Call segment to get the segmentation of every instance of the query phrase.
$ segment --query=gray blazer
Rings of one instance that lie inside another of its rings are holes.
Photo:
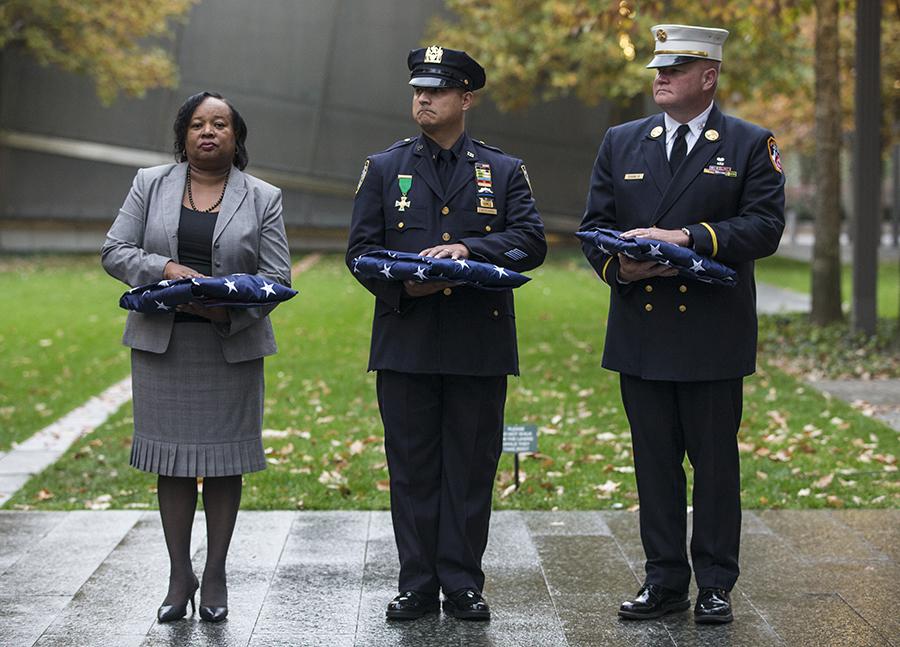
[[[111,275],[132,287],[162,280],[164,267],[170,260],[178,262],[178,229],[188,163],[165,165],[139,170],[128,195],[108,233],[101,252],[103,268]],[[238,273],[258,274],[285,285],[290,286],[290,258],[282,216],[282,195],[279,189],[233,167],[213,234],[212,264],[214,275]],[[225,360],[230,363],[245,361],[273,354],[278,350],[268,315],[275,305],[245,309],[230,309],[230,322],[213,324],[220,337]],[[163,354],[168,347],[174,320],[173,313],[147,314],[129,312],[122,342],[131,348]]]

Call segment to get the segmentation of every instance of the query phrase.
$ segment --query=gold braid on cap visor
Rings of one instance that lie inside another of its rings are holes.
[[[708,51],[690,50],[655,50],[653,55],[690,55],[702,57],[709,57]]]

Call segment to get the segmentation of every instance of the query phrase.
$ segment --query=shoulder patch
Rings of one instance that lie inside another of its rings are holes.
[[[483,141],[474,139],[472,141],[484,148],[503,154],[506,154],[502,150],[496,147],[487,144]]]
[[[355,193],[357,193],[361,187],[367,175],[370,163],[370,159],[366,159],[356,189]]]
[[[767,151],[774,169],[779,173],[783,175],[783,167],[778,146],[774,137],[770,136],[767,141]]]
[[[400,147],[408,145],[417,140],[417,137],[408,137],[403,139],[396,142],[386,149],[385,149],[384,153],[390,151]]]

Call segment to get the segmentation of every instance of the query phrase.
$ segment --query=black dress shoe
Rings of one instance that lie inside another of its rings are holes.
[[[715,588],[700,588],[694,611],[695,622],[703,624],[721,624],[733,622],[733,615],[729,592],[723,589]]]
[[[670,613],[684,611],[690,607],[690,601],[686,593],[676,591],[654,584],[644,584],[634,599],[622,603],[617,614],[624,619],[636,620],[657,618]]]
[[[489,606],[480,593],[474,589],[462,589],[446,596],[443,601],[443,611],[447,614],[458,619],[475,620],[490,620],[491,615]]]
[[[425,594],[412,591],[406,591],[395,597],[387,606],[386,615],[387,619],[404,620],[409,620],[418,618],[428,613],[436,613],[439,609],[439,601],[436,594]]]

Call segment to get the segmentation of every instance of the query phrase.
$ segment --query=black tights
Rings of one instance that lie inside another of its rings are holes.
[[[197,502],[197,479],[192,477],[168,477],[160,475],[158,479],[158,498],[161,518],[170,560],[169,590],[163,604],[181,604],[196,587],[197,579],[193,572],[190,552],[191,530]],[[207,530],[207,554],[201,591],[201,605],[213,607],[227,605],[225,563],[240,503],[242,487],[242,476],[237,475],[225,477],[208,477],[203,480],[203,498]]]

